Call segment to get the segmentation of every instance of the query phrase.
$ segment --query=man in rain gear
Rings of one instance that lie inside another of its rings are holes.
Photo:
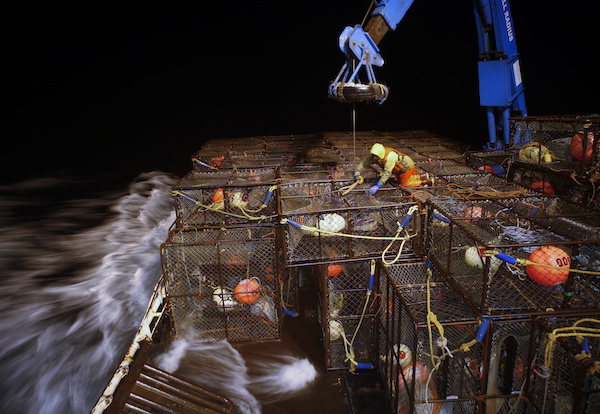
[[[379,143],[375,143],[372,147],[368,156],[357,166],[355,174],[358,178],[364,170],[374,164],[378,164],[383,169],[380,175],[379,181],[369,189],[369,193],[373,195],[388,181],[392,174],[394,174],[399,185],[406,187],[417,187],[427,185],[430,180],[428,174],[421,175],[414,173],[416,168],[414,162],[409,156],[389,147],[385,147]]]

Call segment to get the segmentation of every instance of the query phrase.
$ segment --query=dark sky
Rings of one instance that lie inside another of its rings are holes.
[[[327,99],[327,87],[344,62],[336,40],[345,26],[360,23],[370,2],[338,0],[316,1],[133,1],[37,1],[21,2],[3,13],[2,22],[7,32],[2,67],[2,92],[7,108],[0,117],[4,147],[3,183],[60,171],[136,174],[144,171],[161,170],[183,175],[192,167],[189,158],[207,139],[261,135],[284,135],[351,129],[351,106]],[[357,105],[358,130],[428,129],[481,146],[486,140],[485,116],[478,104],[475,27],[471,1],[424,0],[415,2],[396,31],[387,35],[379,45],[387,65],[377,71],[379,80],[389,85],[392,93],[384,105]],[[597,13],[579,2],[515,0],[511,2],[530,115],[581,114],[598,112],[597,48],[598,44]],[[544,4],[541,9],[531,3]]]

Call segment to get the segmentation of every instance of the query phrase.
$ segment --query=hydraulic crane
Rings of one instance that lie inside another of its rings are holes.
[[[473,0],[478,42],[478,68],[480,105],[486,109],[489,138],[487,146],[491,149],[503,149],[509,142],[509,116],[527,116],[523,84],[512,16],[508,0]],[[328,93],[331,98],[341,102],[358,102],[371,101],[382,103],[388,98],[389,90],[386,85],[377,81],[374,68],[383,66],[384,61],[377,46],[388,31],[394,30],[412,5],[413,0],[380,0],[375,2],[373,10],[364,28],[360,25],[345,27],[339,38],[339,46],[346,57],[346,61],[343,65],[334,81],[330,84]]]

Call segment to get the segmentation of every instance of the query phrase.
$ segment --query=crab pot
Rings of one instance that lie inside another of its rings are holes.
[[[365,183],[344,195],[331,183],[319,182],[282,185],[280,193],[280,209],[284,224],[285,255],[288,266],[336,260],[378,257],[389,247],[387,254],[396,256],[401,248],[400,256],[411,256],[420,244],[419,219],[417,212],[408,217],[409,208],[416,204],[409,201],[405,193],[395,188],[383,188],[373,197],[364,190]],[[407,238],[404,231],[399,232],[399,225],[407,219],[404,229],[412,238]],[[307,230],[298,226],[309,226],[314,230]]]
[[[486,412],[561,413],[573,412],[586,413],[596,413],[600,405],[597,391],[600,380],[587,370],[598,357],[597,350],[600,344],[598,337],[587,337],[588,343],[592,350],[592,357],[579,362],[575,356],[581,351],[581,337],[575,336],[557,337],[556,342],[550,343],[551,333],[558,328],[564,333],[577,333],[577,329],[568,329],[579,326],[582,332],[600,328],[599,313],[591,314],[554,312],[550,315],[503,318],[494,318],[490,327],[489,353],[485,370],[486,383],[482,393],[485,397]]]
[[[522,205],[530,204],[529,214],[521,214],[510,211],[511,204],[516,203],[516,199],[474,200],[439,200],[431,203],[430,231],[428,235],[429,257],[439,268],[463,293],[466,299],[483,315],[501,315],[515,313],[528,313],[553,309],[597,307],[599,289],[597,277],[593,274],[577,273],[577,269],[599,271],[598,226],[578,226],[576,231],[572,230],[574,223],[581,222],[582,218],[576,215],[568,216],[557,214],[536,214],[536,206],[542,206],[544,202],[534,197],[525,197]],[[482,256],[481,251],[493,251],[515,259],[529,259],[542,265],[512,266],[495,256]],[[541,266],[560,266],[562,269],[550,269]],[[586,215],[585,220],[594,221]]]
[[[600,313],[596,312],[592,314],[586,314],[537,318],[532,325],[532,368],[528,392],[532,406],[531,412],[538,413],[557,413],[562,412],[597,413],[600,409],[600,398],[598,391],[600,380],[598,373],[594,369],[593,364],[600,359],[600,339],[597,335],[600,325]],[[582,351],[584,337],[590,352],[586,357],[578,356]],[[553,333],[559,334],[553,342],[551,338]]]
[[[584,203],[597,202],[592,178],[597,175],[597,165],[600,160],[599,142],[600,122],[598,115],[580,115],[576,116],[554,116],[515,118],[511,120],[511,133],[512,165],[509,178],[515,181],[547,193],[569,197],[573,202]]]
[[[248,223],[267,222],[272,222],[276,221],[275,168],[247,168],[245,169],[210,171],[192,171],[179,181],[174,188],[174,196],[178,226],[215,226]]]
[[[433,267],[429,287],[424,273],[418,280],[397,276],[406,273],[406,265],[382,267],[379,274],[380,309],[376,317],[378,368],[384,386],[391,399],[389,404],[393,412],[405,413],[414,412],[438,412],[476,412],[482,381],[482,363],[484,356],[482,343],[476,343],[467,350],[454,352],[453,357],[438,358],[445,352],[439,329],[432,325],[431,341],[427,322],[428,304],[442,326],[448,349],[454,350],[476,338],[480,327],[473,310],[462,301],[459,293]],[[433,370],[432,354],[437,368]],[[396,284],[400,278],[403,284]]]
[[[373,289],[375,274],[371,275],[371,269],[370,260],[349,262],[335,262],[323,265],[315,266],[318,276],[320,292],[320,317],[322,326],[327,365],[329,370],[346,369],[350,367],[346,352],[351,349],[354,354],[354,358],[358,363],[372,364],[376,362],[373,344],[374,335],[373,326],[374,312],[377,310],[374,303],[375,295],[367,293],[369,288]]]
[[[532,157],[526,156],[519,150],[531,142],[542,145],[554,155],[552,163],[560,165],[559,169],[568,168],[578,169],[582,167],[591,166],[598,155],[597,140],[594,140],[600,127],[600,117],[596,115],[579,115],[577,116],[557,116],[523,117],[512,118],[510,133],[511,139],[510,146],[515,152],[514,161],[538,164],[542,165],[551,163],[545,162],[543,157]],[[588,139],[582,139],[589,133]],[[577,133],[581,136],[576,137]]]
[[[280,307],[278,283],[272,274],[275,267],[274,232],[272,226],[257,226],[242,228],[231,227],[218,229],[194,228],[177,228],[171,231],[167,240],[161,247],[163,272],[166,283],[167,299],[172,312],[174,325],[178,336],[189,339],[212,340],[227,340],[234,343],[278,339],[280,332]]]
[[[546,195],[556,195],[564,197],[575,203],[583,204],[591,200],[592,194],[591,185],[589,188],[585,185],[579,185],[586,182],[580,177],[574,179],[570,174],[566,173],[562,170],[558,171],[550,168],[544,169],[540,168],[536,169],[520,164],[514,164],[511,169],[510,178],[514,181],[524,186]]]

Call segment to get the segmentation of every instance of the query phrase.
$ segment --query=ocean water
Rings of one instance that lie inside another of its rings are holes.
[[[90,412],[126,351],[136,331],[161,270],[159,248],[175,218],[171,190],[178,177],[161,172],[142,173],[125,186],[106,179],[38,178],[0,187],[0,264],[2,271],[0,303],[0,412],[10,414],[80,414]],[[260,413],[262,402],[285,397],[309,384],[318,375],[311,363],[304,359],[281,355],[262,361],[247,361],[228,343],[186,342],[176,342],[158,359],[163,369],[183,375],[201,385],[221,384],[219,391],[232,398],[240,413]],[[180,368],[185,358],[185,367],[196,367],[187,373]],[[272,374],[284,380],[271,381]],[[265,383],[277,385],[265,390]]]

